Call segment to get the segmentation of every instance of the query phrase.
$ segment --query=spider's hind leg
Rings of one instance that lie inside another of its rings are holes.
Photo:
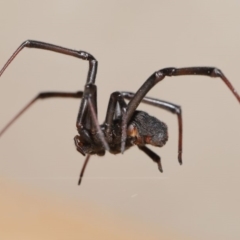
[[[160,156],[159,156],[151,150],[145,146],[138,146],[138,148],[144,152],[146,154],[155,162],[158,164],[158,168],[160,172],[163,172],[163,169],[161,164],[161,160]]]
[[[165,101],[158,99],[148,97],[144,97],[141,101],[143,103],[160,108],[168,111],[172,113],[177,115],[178,125],[178,160],[181,165],[182,163],[182,143],[183,135],[182,116],[182,112],[181,107],[175,104]],[[121,92],[122,95],[125,99],[130,100],[134,98],[135,96],[135,94],[131,92]]]

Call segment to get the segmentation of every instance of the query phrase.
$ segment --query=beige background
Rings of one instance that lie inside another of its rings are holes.
[[[204,77],[179,77],[166,79],[150,91],[149,96],[167,100],[182,106],[184,123],[184,141],[183,166],[179,166],[177,159],[177,117],[162,110],[142,105],[138,108],[145,110],[168,123],[170,137],[166,146],[161,149],[153,149],[162,156],[164,174],[159,173],[156,165],[136,148],[130,150],[119,156],[107,154],[104,158],[92,157],[81,186],[77,188],[77,178],[84,159],[75,149],[73,138],[76,134],[75,121],[79,104],[78,100],[64,100],[56,99],[39,102],[20,119],[0,140],[0,239],[188,239],[204,239],[231,240],[240,239],[240,160],[239,140],[240,136],[240,113],[239,104],[221,80]],[[158,69],[173,66],[179,67],[190,66],[217,66],[227,75],[237,90],[240,91],[240,75],[239,71],[240,55],[240,0],[220,1],[153,1],[88,1],[65,0],[58,1],[0,0],[0,65],[2,66],[23,40],[34,39],[49,42],[76,49],[90,51],[99,61],[99,69],[97,78],[99,113],[100,123],[104,119],[109,98],[111,92],[118,90],[136,91],[148,76]],[[4,126],[15,113],[40,91],[50,90],[75,91],[83,89],[87,72],[87,63],[73,58],[44,51],[25,49],[16,59],[0,79],[0,126]]]

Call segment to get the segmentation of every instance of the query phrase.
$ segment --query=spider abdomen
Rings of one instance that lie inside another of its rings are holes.
[[[128,136],[132,136],[134,140],[134,144],[139,145],[152,144],[150,145],[161,147],[167,142],[168,138],[168,134],[167,125],[161,121],[145,112],[141,111],[135,111],[135,112],[130,123],[128,127]]]

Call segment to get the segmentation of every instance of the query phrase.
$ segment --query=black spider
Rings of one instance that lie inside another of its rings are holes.
[[[148,97],[145,96],[151,88],[167,76],[192,75],[203,75],[211,77],[220,77],[235,96],[240,104],[240,97],[229,81],[219,69],[211,67],[207,67],[165,68],[154,72],[143,84],[136,93],[126,92],[115,92],[111,94],[107,111],[106,118],[103,124],[99,125],[97,118],[97,88],[95,84],[98,62],[92,55],[84,51],[78,51],[65,48],[47,43],[31,40],[27,40],[20,45],[0,71],[0,76],[17,55],[24,47],[44,49],[76,57],[85,60],[89,61],[89,67],[87,79],[84,91],[79,91],[74,93],[64,92],[44,92],[39,94],[8,123],[0,132],[0,136],[9,128],[11,124],[35,102],[39,99],[58,97],[69,98],[82,98],[77,118],[76,125],[78,133],[74,138],[76,148],[82,155],[87,156],[81,171],[78,184],[80,184],[87,164],[91,155],[95,154],[102,156],[108,151],[114,154],[122,153],[127,149],[135,145],[142,151],[148,155],[152,160],[158,164],[158,168],[162,172],[160,157],[146,146],[146,144],[161,147],[165,144],[168,138],[167,125],[154,117],[150,116],[145,112],[136,110],[138,106],[141,102],[162,108],[171,112],[177,114],[178,120],[179,137],[178,144],[178,161],[182,165],[182,116],[180,107],[172,103]],[[128,105],[124,100],[129,100]]]

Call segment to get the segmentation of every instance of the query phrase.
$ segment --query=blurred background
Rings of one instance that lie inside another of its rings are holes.
[[[182,106],[184,127],[183,150],[183,165],[179,166],[177,159],[177,120],[176,116],[163,110],[143,105],[138,108],[144,110],[167,123],[169,128],[169,142],[162,148],[150,148],[161,155],[164,173],[159,172],[156,165],[136,147],[116,156],[107,153],[104,157],[93,156],[88,166],[81,187],[77,186],[78,177],[84,158],[75,149],[73,138],[77,134],[75,124],[80,100],[72,99],[51,99],[38,102],[11,127],[0,139],[0,239],[144,239],[190,239],[199,240],[206,239],[231,240],[240,239],[240,192],[239,187],[240,151],[239,147],[240,129],[240,114],[239,103],[221,80],[216,78],[187,76],[166,79],[151,90],[148,95],[157,98],[173,102]],[[240,76],[239,72],[240,52],[240,0],[218,1],[214,0],[206,1],[135,1],[58,0],[46,1],[15,0],[9,1],[1,0],[0,15],[0,66],[2,66],[21,43],[28,39],[43,41],[74,49],[89,51],[99,60],[99,68],[97,77],[99,116],[100,123],[104,120],[110,94],[117,90],[136,91],[153,72],[164,67],[213,66],[219,67],[240,92]],[[24,49],[1,77],[0,82],[0,126],[2,127],[30,100],[40,91],[75,91],[82,90],[85,84],[88,67],[87,62],[63,55],[37,49]]]

